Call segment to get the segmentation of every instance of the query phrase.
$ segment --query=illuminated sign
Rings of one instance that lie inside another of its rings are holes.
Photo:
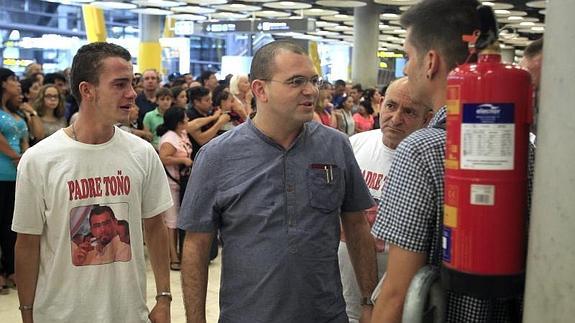
[[[261,32],[275,32],[273,31],[282,32],[310,32],[315,31],[316,27],[315,21],[307,18],[302,18],[300,19],[284,19],[264,20],[257,22],[256,27],[256,31]]]
[[[378,51],[378,52],[377,56],[380,58],[402,58],[404,57],[403,54],[396,53],[392,52],[382,51]]]
[[[202,23],[202,31],[209,33],[218,33],[241,32],[251,32],[253,28],[252,27],[252,21],[248,20],[240,20],[236,21],[232,21],[210,22],[206,22]]]
[[[4,58],[3,63],[4,66],[10,66],[25,67],[30,64],[36,62],[33,60],[24,59],[12,58]]]
[[[281,19],[267,20],[263,19],[243,20],[232,21],[210,22],[202,22],[202,31],[209,33],[252,32],[267,32],[271,33],[276,32],[304,32],[315,31],[316,27],[315,20],[307,18],[302,18],[298,19]]]
[[[194,32],[194,22],[192,21],[176,21],[174,25],[174,34],[179,36],[192,35]]]

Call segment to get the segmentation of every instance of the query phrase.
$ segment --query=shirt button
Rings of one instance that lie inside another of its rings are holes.
[[[289,250],[290,253],[293,254],[297,253],[297,248],[295,247],[290,247]]]

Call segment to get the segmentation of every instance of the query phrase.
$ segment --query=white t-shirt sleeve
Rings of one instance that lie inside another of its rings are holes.
[[[35,177],[40,175],[35,171],[39,169],[32,164],[33,158],[27,158],[26,153],[19,163],[16,184],[16,189],[14,215],[12,225],[12,230],[19,233],[40,235],[43,233],[45,221],[45,205],[43,197],[43,186],[37,183],[43,183],[40,178]]]
[[[159,157],[152,147],[150,146],[147,152],[149,155],[149,164],[147,168],[147,173],[144,179],[143,187],[142,206],[142,218],[149,218],[157,215],[171,207],[173,203],[165,171]]]

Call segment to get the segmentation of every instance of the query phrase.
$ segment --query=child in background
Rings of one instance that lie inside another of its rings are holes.
[[[171,91],[167,88],[161,87],[156,92],[156,100],[155,102],[157,106],[155,109],[146,113],[143,120],[144,130],[151,132],[153,136],[153,138],[151,142],[154,148],[157,150],[159,149],[159,140],[160,138],[156,132],[158,126],[164,123],[163,115],[171,106],[173,98]]]

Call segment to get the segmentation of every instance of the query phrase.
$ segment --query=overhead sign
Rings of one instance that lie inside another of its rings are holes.
[[[316,27],[315,20],[307,18],[301,18],[297,19],[276,19],[272,20],[260,19],[230,21],[208,22],[202,22],[202,30],[208,33],[255,32],[273,33],[274,32],[306,32],[315,31]]]
[[[174,34],[180,36],[192,35],[194,32],[194,21],[181,20],[180,21],[176,21],[174,25]]]
[[[256,26],[256,31],[259,32],[311,32],[316,30],[315,20],[310,19],[306,18],[301,18],[299,19],[285,19],[263,20],[257,21]]]
[[[230,21],[208,22],[202,22],[202,31],[209,33],[219,33],[242,32],[250,32],[253,30],[252,25],[252,21],[248,20],[239,20],[235,21]]]

